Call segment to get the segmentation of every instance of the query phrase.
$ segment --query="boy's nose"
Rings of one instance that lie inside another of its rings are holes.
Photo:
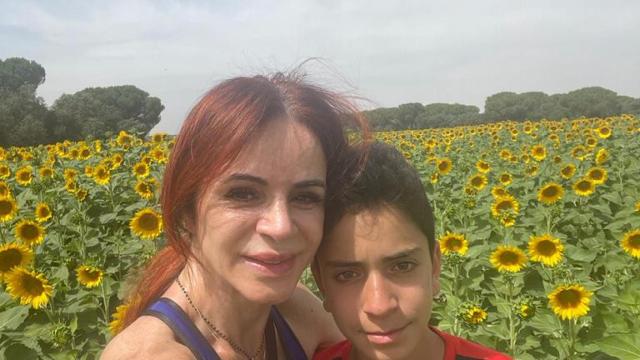
[[[383,276],[379,274],[370,274],[364,286],[361,299],[362,309],[367,315],[378,317],[383,317],[393,312],[398,306],[397,298],[393,292],[392,287],[387,284]]]

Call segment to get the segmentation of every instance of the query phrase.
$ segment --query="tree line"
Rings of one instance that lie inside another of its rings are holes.
[[[603,117],[622,114],[640,114],[640,98],[619,95],[614,91],[600,87],[586,87],[563,94],[548,95],[543,92],[527,92],[518,94],[513,92],[501,92],[487,97],[485,103],[485,112],[481,114],[478,107],[469,105],[438,103],[423,105],[419,103],[409,103],[390,108],[380,108],[364,112],[374,130],[394,130],[442,127],[449,127],[461,125],[469,125],[506,120],[523,121],[528,120],[574,118],[583,116],[588,117]]]
[[[123,130],[145,136],[160,120],[160,115],[164,107],[159,99],[132,85],[88,88],[72,94],[64,94],[56,100],[51,107],[47,107],[43,98],[37,96],[36,89],[44,83],[46,76],[45,69],[35,61],[19,58],[8,58],[0,61],[0,146],[29,146],[54,143],[59,141],[104,138],[112,136]]]

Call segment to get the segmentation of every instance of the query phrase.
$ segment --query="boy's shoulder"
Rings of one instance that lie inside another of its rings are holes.
[[[512,358],[507,355],[492,349],[457,336],[452,335],[442,331],[434,327],[430,327],[432,331],[433,331],[442,338],[445,344],[445,349],[444,360],[511,360]]]
[[[511,360],[512,358],[507,355],[473,342],[467,340],[441,331],[436,328],[430,327],[434,332],[441,337],[444,343],[445,350],[443,360]],[[350,341],[346,340],[317,352],[314,356],[312,360],[348,360],[352,345]]]

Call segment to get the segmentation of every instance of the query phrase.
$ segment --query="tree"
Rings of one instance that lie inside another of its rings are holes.
[[[164,108],[159,99],[155,97],[150,97],[148,93],[131,85],[120,86],[88,88],[71,95],[65,94],[56,100],[52,108],[58,121],[67,130],[66,138],[75,139],[80,139],[88,137],[106,137],[115,135],[121,130],[137,133],[142,136],[147,134],[160,120],[160,114]]]

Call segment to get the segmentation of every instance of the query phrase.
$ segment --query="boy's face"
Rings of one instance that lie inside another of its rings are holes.
[[[313,270],[319,285],[325,296],[325,306],[333,315],[338,326],[346,337],[351,340],[359,358],[390,359],[401,359],[421,354],[427,354],[432,343],[433,333],[427,328],[431,313],[433,295],[439,292],[440,255],[437,249],[432,264],[427,238],[413,223],[398,210],[391,207],[383,207],[375,210],[365,210],[357,214],[346,214],[321,244]]]

